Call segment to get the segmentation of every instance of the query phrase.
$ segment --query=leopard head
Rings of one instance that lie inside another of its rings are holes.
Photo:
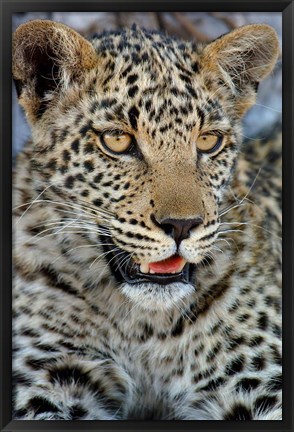
[[[197,291],[197,266],[209,256],[218,235],[220,206],[224,192],[228,186],[235,168],[241,137],[240,121],[245,112],[254,104],[258,83],[273,70],[279,51],[276,32],[268,25],[251,25],[242,27],[206,45],[198,45],[134,27],[124,30],[97,35],[90,42],[63,24],[40,20],[21,25],[14,34],[13,73],[20,101],[31,124],[34,147],[33,167],[44,189],[51,184],[50,193],[79,209],[81,218],[92,227],[87,234],[89,242],[97,244],[97,252],[103,246],[109,272],[119,283],[120,288],[126,296],[148,307],[159,306],[167,307]]]

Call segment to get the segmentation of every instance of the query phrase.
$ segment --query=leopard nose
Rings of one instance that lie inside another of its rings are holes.
[[[167,218],[159,221],[158,222],[154,216],[152,221],[156,220],[158,226],[165,231],[166,234],[172,236],[178,247],[181,241],[189,237],[191,230],[196,227],[203,223],[203,219],[200,215],[192,219],[179,219]]]

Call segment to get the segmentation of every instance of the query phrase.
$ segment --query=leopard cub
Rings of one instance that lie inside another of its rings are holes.
[[[32,138],[17,158],[14,181],[14,238],[13,333],[14,419],[57,420],[81,420],[152,419],[167,420],[281,420],[281,143],[279,133],[268,140],[242,142],[241,119],[255,101],[258,83],[272,71],[279,53],[278,41],[275,31],[267,25],[250,25],[239,28],[208,44],[195,44],[136,27],[98,34],[90,42],[64,24],[37,19],[22,25],[16,30],[13,40],[13,75],[20,103],[31,126]]]

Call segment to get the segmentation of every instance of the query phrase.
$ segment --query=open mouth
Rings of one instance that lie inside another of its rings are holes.
[[[132,263],[131,267],[121,268],[120,270],[123,277],[128,283],[151,282],[161,284],[163,285],[175,282],[180,282],[189,283],[189,264],[181,257],[177,255],[174,255],[165,260],[147,264],[140,264]]]
[[[188,263],[185,259],[178,255],[174,255],[164,260],[156,262],[140,264],[134,261],[129,253],[125,252],[113,253],[114,246],[109,245],[109,238],[108,240],[101,243],[108,243],[104,248],[108,253],[106,257],[111,268],[116,278],[120,282],[125,281],[131,284],[144,283],[149,282],[164,285],[176,282],[191,283],[192,275],[195,268],[195,265]]]

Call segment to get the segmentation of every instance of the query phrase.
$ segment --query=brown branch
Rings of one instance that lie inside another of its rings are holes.
[[[159,30],[163,32],[166,31],[166,27],[164,21],[162,12],[157,12],[155,13],[158,25]]]
[[[172,14],[176,19],[189,34],[198,41],[201,42],[206,42],[211,40],[211,38],[206,35],[195,28],[194,24],[189,20],[186,16],[179,12],[172,12]]]
[[[229,29],[230,30],[234,30],[237,26],[237,25],[234,19],[224,15],[220,12],[210,12],[209,14],[215,18],[219,19],[225,23]]]

